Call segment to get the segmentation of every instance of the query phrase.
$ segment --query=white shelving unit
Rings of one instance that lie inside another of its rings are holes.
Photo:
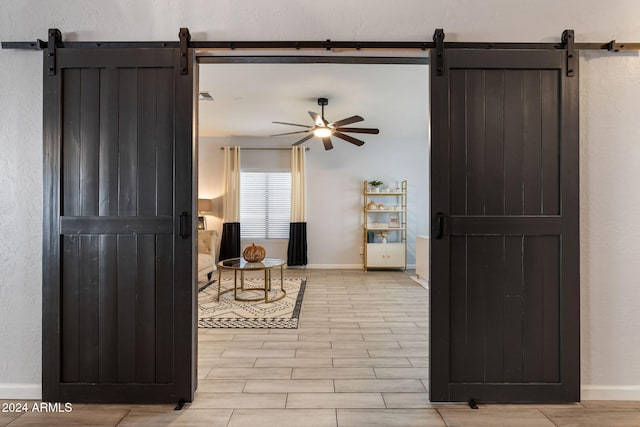
[[[364,214],[363,237],[363,265],[365,270],[374,269],[406,269],[407,237],[407,181],[402,181],[398,189],[387,191],[383,190],[378,192],[372,191],[368,186],[368,181],[363,182],[363,208]],[[384,208],[378,209],[381,204]]]

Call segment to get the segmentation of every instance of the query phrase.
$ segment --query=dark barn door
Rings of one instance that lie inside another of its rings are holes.
[[[180,75],[177,49],[133,49],[58,49],[56,53],[56,74],[50,77],[45,64],[44,89],[44,135],[45,164],[44,189],[43,400],[81,402],[163,402],[192,401],[195,384],[195,350],[192,346],[194,331],[194,305],[191,226],[189,220],[192,209],[192,74]]]
[[[537,402],[567,402],[579,400],[579,350],[578,79],[577,68],[569,78],[566,71],[566,51],[446,50],[442,75],[432,66],[432,111],[431,212],[432,217],[430,397],[432,401]]]

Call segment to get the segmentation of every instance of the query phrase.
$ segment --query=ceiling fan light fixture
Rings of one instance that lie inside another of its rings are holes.
[[[333,135],[333,130],[327,127],[319,127],[313,131],[314,136],[321,138],[328,137],[332,135]]]
[[[331,137],[335,137],[341,139],[357,146],[363,146],[365,142],[352,136],[346,134],[345,132],[349,133],[378,134],[380,129],[375,128],[344,127],[350,124],[360,122],[364,120],[361,116],[355,115],[333,122],[326,120],[324,116],[324,108],[328,103],[328,98],[318,98],[318,104],[322,107],[321,114],[310,111],[308,113],[314,123],[314,126],[308,126],[300,124],[284,122],[272,122],[275,123],[296,126],[306,128],[306,130],[276,134],[271,136],[289,135],[307,133],[306,136],[291,145],[297,146],[314,137],[320,138],[324,144],[325,150],[329,150],[333,149]]]

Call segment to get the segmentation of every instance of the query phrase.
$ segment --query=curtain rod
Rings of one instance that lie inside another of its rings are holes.
[[[242,150],[247,151],[291,151],[291,149],[289,148],[265,148],[251,147],[247,148],[243,147],[238,147]],[[305,147],[305,151],[310,151],[310,147]],[[224,150],[225,147],[220,147],[221,150]],[[230,147],[231,149],[235,149],[237,147]]]

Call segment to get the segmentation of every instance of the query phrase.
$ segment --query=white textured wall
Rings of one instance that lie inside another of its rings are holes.
[[[196,1],[153,0],[70,1],[3,0],[0,16],[0,40],[33,40],[46,37],[47,27],[59,27],[67,40],[176,40],[179,26],[189,26],[194,39],[279,40],[430,40],[435,27],[444,27],[449,41],[557,41],[564,28],[575,28],[577,41],[603,42],[610,40],[640,42],[640,2],[632,0],[609,2],[597,0],[542,0],[530,2],[508,0],[462,1],[410,0],[385,2],[329,0],[310,2],[242,0]],[[640,219],[640,193],[636,190],[640,177],[639,108],[640,100],[640,57],[636,55],[581,55],[582,296],[582,369],[583,397],[640,397],[639,287]],[[31,52],[0,51],[0,61],[0,239],[0,398],[39,395],[40,361],[41,214],[41,55]]]

